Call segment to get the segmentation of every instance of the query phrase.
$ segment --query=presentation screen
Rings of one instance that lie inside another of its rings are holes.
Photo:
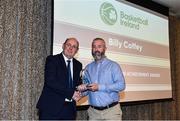
[[[58,54],[62,52],[62,45],[66,38],[73,37],[77,38],[80,44],[79,50],[75,57],[76,58],[83,63],[83,68],[89,63],[93,61],[93,58],[91,54],[91,44],[93,39],[97,37],[103,38],[106,42],[107,48],[106,54],[107,58],[117,62],[121,66],[125,79],[126,85],[126,89],[122,92],[120,92],[120,102],[125,102],[140,101],[172,98],[171,78],[170,67],[169,42],[169,38],[168,17],[144,8],[124,1],[108,0],[54,0],[54,4],[53,47],[53,54]],[[85,97],[79,101],[77,105],[88,105],[87,97]]]

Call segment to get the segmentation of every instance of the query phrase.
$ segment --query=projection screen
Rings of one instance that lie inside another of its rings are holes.
[[[126,89],[120,93],[120,102],[142,101],[147,100],[163,99],[172,98],[172,96],[170,66],[169,43],[169,38],[168,17],[144,8],[133,4],[128,4],[124,1],[108,0],[54,0],[54,11],[53,54],[59,54],[62,50],[62,45],[65,40],[70,37],[74,37],[78,39],[80,43],[80,47],[78,53],[76,54],[76,58],[83,63],[83,67],[84,67],[93,60],[91,53],[91,43],[94,38],[99,37],[104,38],[106,42],[107,46],[106,56],[120,64],[121,68],[122,68],[126,83]],[[85,97],[78,102],[78,105],[88,105],[87,97]]]

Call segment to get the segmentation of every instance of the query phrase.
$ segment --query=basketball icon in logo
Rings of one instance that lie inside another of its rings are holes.
[[[114,25],[116,23],[117,19],[117,13],[113,5],[109,3],[105,2],[101,5],[100,10],[100,14],[102,21],[106,24],[110,25]]]

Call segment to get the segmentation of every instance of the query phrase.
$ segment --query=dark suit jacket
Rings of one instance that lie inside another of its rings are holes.
[[[55,114],[60,113],[63,108],[63,106],[65,102],[65,98],[72,99],[75,89],[75,87],[81,83],[80,80],[80,72],[82,69],[82,65],[80,62],[73,58],[73,81],[74,87],[73,89],[69,89],[68,86],[68,74],[66,64],[62,54],[63,53],[56,55],[53,56],[53,55],[48,56],[46,60],[45,71],[45,80],[43,90],[41,95],[37,104],[37,108],[41,111],[45,111],[48,113],[53,115],[53,113]],[[75,101],[74,104],[75,106]]]

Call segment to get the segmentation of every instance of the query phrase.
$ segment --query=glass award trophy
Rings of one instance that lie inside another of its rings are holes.
[[[85,84],[87,89],[88,89],[90,82],[90,75],[87,69],[82,69],[80,74],[81,74],[82,83]]]

